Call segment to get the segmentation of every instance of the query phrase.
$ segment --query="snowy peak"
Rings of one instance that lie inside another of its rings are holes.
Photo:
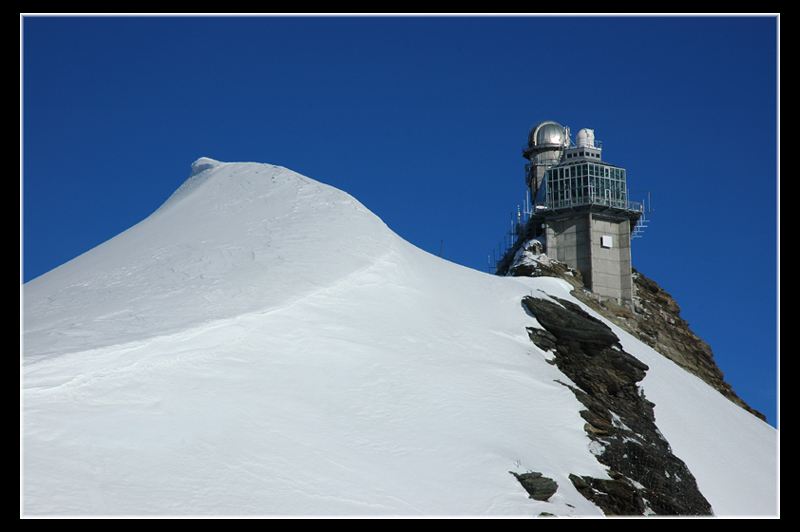
[[[278,166],[256,163],[223,163],[202,157],[192,165],[192,174],[155,213],[127,231],[25,286],[26,340],[31,356],[56,349],[54,331],[68,323],[83,332],[70,338],[70,349],[86,349],[123,341],[133,341],[253,311],[278,307],[368,266],[388,250],[395,236],[379,219],[348,194]]]
[[[219,161],[204,157],[200,157],[191,165],[192,171],[189,177],[193,177],[198,174],[204,171],[220,164]]]
[[[158,210],[162,210],[166,207],[178,201],[203,183],[211,174],[214,169],[223,163],[209,158],[201,157],[191,164],[191,172],[189,177],[170,197]]]

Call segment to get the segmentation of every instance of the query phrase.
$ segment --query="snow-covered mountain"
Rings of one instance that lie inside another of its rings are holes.
[[[649,368],[638,388],[654,406],[655,423],[677,457],[685,463],[715,515],[776,515],[778,511],[777,431],[575,299],[567,282],[552,278],[498,277],[464,268],[414,248],[350,195],[284,168],[258,163],[225,163],[203,158],[194,163],[190,178],[154,214],[118,236],[24,286],[24,319],[21,510],[26,515],[313,515],[599,516],[604,513],[576,489],[574,478],[609,479],[609,469],[598,461],[597,442],[587,435],[582,404],[568,386],[576,385],[552,363],[553,353],[531,342],[527,328],[542,326],[522,301],[526,297],[573,302],[602,321],[617,335],[621,348]],[[538,472],[558,486],[548,501],[534,500],[513,473]]]

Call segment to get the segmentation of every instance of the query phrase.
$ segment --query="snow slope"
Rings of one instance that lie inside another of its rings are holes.
[[[203,158],[194,163],[191,177],[157,212],[122,234],[24,286],[23,428],[22,510],[25,515],[534,515],[603,515],[572,487],[568,474],[608,477],[591,452],[575,396],[555,379],[567,380],[528,339],[525,327],[538,325],[520,304],[522,296],[554,294],[572,301],[569,284],[555,279],[501,278],[464,268],[412,247],[350,195],[280,167],[253,163],[223,163]],[[717,515],[777,514],[777,432],[616,327],[625,349],[651,367],[642,387],[656,406],[657,424],[679,457],[687,463]],[[509,472],[539,471],[560,486],[549,502],[533,501]]]

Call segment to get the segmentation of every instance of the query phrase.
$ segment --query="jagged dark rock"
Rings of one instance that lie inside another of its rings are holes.
[[[530,498],[541,501],[546,501],[558,490],[558,485],[553,479],[542,476],[542,473],[536,472],[530,472],[519,474],[513,472],[509,472],[515,476],[522,486],[528,493]]]
[[[566,302],[566,305],[572,305],[569,309],[538,298],[525,298],[525,304],[528,308],[537,318],[547,331],[558,337],[568,336],[577,341],[602,347],[610,346],[618,342],[618,338],[605,324],[586,313],[571,302]]]
[[[599,297],[585,290],[581,272],[547,257],[543,244],[537,240],[531,240],[522,245],[504,273],[511,276],[556,277],[566,280],[574,286],[572,295],[597,312],[717,390],[733,402],[766,422],[766,416],[752,408],[736,394],[729,383],[725,382],[723,373],[714,361],[712,349],[690,329],[689,323],[680,317],[680,307],[674,299],[654,281],[632,268],[633,290],[633,301],[629,302]]]
[[[522,304],[555,339],[554,363],[575,385],[566,385],[587,409],[580,412],[586,423],[584,427],[589,438],[598,443],[597,460],[608,467],[611,480],[582,477],[570,477],[578,490],[597,505],[608,515],[711,515],[711,506],[700,492],[688,467],[672,453],[670,446],[656,426],[653,403],[647,400],[637,384],[646,376],[647,365],[621,349],[618,338],[608,326],[591,316],[572,302],[526,297]],[[552,338],[534,328],[529,328],[529,336],[546,339],[552,343]]]
[[[587,476],[580,477],[571,473],[569,477],[576,489],[587,499],[593,502],[602,509],[606,515],[614,516],[629,515],[644,515],[647,509],[642,498],[638,496],[637,489],[628,481],[624,479],[613,480],[592,478]]]
[[[733,402],[766,422],[766,416],[752,408],[733,391],[730,384],[724,380],[724,374],[714,361],[712,349],[691,330],[688,323],[680,317],[680,307],[670,295],[655,282],[633,269],[634,298],[632,303],[599,298],[583,290],[573,290],[573,295],[599,313],[684,369],[695,375],[717,390]]]
[[[532,327],[528,327],[527,329],[529,337],[534,344],[544,351],[549,351],[555,349],[556,345],[557,339],[554,335],[543,329]]]

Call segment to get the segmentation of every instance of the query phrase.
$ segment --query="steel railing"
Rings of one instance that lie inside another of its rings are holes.
[[[535,205],[535,212],[539,212],[547,210],[557,210],[571,208],[586,205],[601,205],[613,208],[638,212],[643,212],[643,203],[634,201],[611,198],[606,196],[593,195],[589,196],[579,196],[563,200],[549,201],[542,204]]]

